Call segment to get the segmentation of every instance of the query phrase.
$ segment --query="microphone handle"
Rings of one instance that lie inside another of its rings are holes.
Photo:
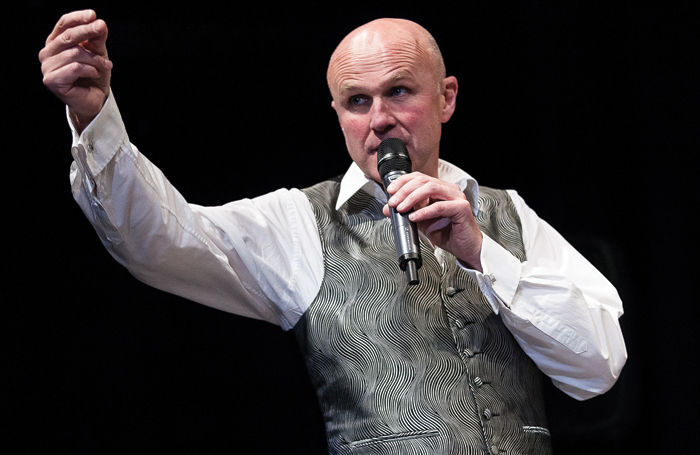
[[[414,285],[419,284],[419,280],[417,271],[422,265],[422,258],[420,252],[420,245],[417,227],[415,223],[409,220],[408,215],[414,210],[404,213],[400,213],[394,208],[390,207],[390,215],[398,260],[400,268],[405,271],[407,278],[409,284]],[[383,178],[384,189],[388,199],[390,196],[386,189],[390,185],[392,181],[407,173],[403,171],[393,171],[386,174]]]

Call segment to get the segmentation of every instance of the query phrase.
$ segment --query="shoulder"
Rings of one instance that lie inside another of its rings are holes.
[[[517,198],[517,194],[515,191],[511,190],[498,189],[484,186],[479,186],[478,209],[481,215],[501,209],[511,209],[517,211],[516,206],[514,203],[514,194]]]
[[[343,176],[341,175],[318,183],[312,186],[300,190],[308,199],[311,204],[314,208],[321,207],[334,207],[337,200],[340,189],[340,184]]]

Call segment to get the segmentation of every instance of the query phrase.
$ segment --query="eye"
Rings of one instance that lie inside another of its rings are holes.
[[[349,104],[353,106],[362,106],[366,104],[367,103],[367,99],[365,96],[361,95],[354,95],[349,98]]]
[[[404,87],[400,86],[398,87],[393,87],[390,91],[390,95],[393,96],[400,96],[404,95],[408,93],[408,89]]]

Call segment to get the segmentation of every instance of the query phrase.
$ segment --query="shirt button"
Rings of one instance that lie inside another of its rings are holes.
[[[483,413],[483,417],[487,420],[488,420],[492,417],[492,413],[489,408],[485,409]]]
[[[483,385],[483,381],[480,377],[476,377],[473,382],[477,387],[481,387]]]

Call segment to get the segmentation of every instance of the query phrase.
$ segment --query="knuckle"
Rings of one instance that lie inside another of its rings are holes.
[[[439,213],[443,213],[445,210],[447,203],[444,201],[437,201],[430,205],[435,212]]]
[[[71,42],[73,38],[73,33],[71,29],[67,30],[61,34],[60,39],[65,43],[71,43]]]
[[[82,69],[82,64],[78,62],[72,62],[65,66],[65,72],[68,74],[72,75],[76,75],[80,73]]]
[[[440,184],[437,182],[433,181],[429,181],[426,186],[427,186],[430,191],[433,192],[439,191],[441,188],[441,184]]]
[[[82,48],[80,46],[76,46],[66,50],[65,52],[68,59],[73,60],[80,57]]]
[[[57,92],[60,85],[60,84],[53,75],[45,75],[42,81],[45,86],[51,91],[53,92]]]

